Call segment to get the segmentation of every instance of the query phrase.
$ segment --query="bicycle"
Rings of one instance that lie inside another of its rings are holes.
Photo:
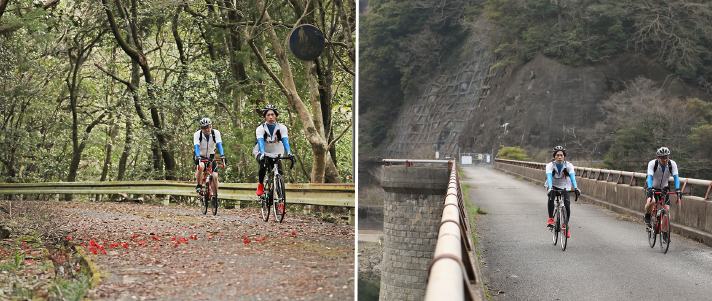
[[[215,215],[217,214],[218,205],[217,190],[214,191],[212,186],[215,184],[215,180],[212,174],[214,170],[213,166],[213,162],[222,162],[222,159],[216,159],[211,156],[210,158],[204,157],[201,156],[200,162],[204,162],[205,166],[203,174],[203,189],[199,192],[201,211],[204,216],[207,212],[208,207],[212,206],[212,214]],[[222,168],[224,169],[226,165],[222,164]]]
[[[278,155],[273,158],[273,164],[267,175],[263,194],[259,197],[258,201],[260,205],[262,217],[264,222],[269,221],[270,209],[272,206],[275,220],[281,223],[286,213],[286,194],[284,180],[279,171],[278,164],[281,164],[281,160],[286,159]],[[285,158],[291,161],[290,169],[293,168],[294,162],[294,156]]]
[[[665,254],[668,250],[670,242],[669,212],[662,203],[666,200],[663,195],[677,194],[674,192],[668,192],[669,188],[667,187],[663,189],[654,189],[654,195],[655,205],[653,208],[652,212],[657,214],[651,214],[651,221],[650,226],[646,225],[646,231],[651,249],[655,247],[656,239],[659,233],[659,238],[661,251]],[[675,203],[679,203],[679,196]],[[657,207],[660,203],[660,208]]]
[[[555,204],[553,216],[554,220],[554,225],[549,227],[552,233],[553,240],[553,244],[556,245],[559,238],[559,233],[561,233],[560,238],[560,243],[562,251],[565,251],[567,244],[569,227],[568,226],[568,215],[563,201],[561,200],[564,193],[575,192],[575,190],[568,191],[564,189],[553,188],[552,192],[555,193]],[[576,195],[575,201],[577,201],[580,195]]]

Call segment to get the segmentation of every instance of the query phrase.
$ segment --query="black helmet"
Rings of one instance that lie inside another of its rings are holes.
[[[560,151],[562,151],[565,158],[566,156],[566,150],[561,146],[557,146],[553,148],[552,158],[553,157],[555,157],[557,152]]]
[[[656,155],[659,157],[665,156],[669,156],[670,154],[670,150],[666,147],[662,147],[657,150]]]
[[[275,105],[267,104],[269,105],[265,105],[265,106],[262,110],[263,117],[265,117],[268,111],[271,110],[273,111],[276,117],[278,117],[279,113],[276,106]]]

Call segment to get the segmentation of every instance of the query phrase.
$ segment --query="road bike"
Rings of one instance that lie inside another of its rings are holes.
[[[670,240],[669,212],[663,205],[664,201],[669,198],[668,195],[677,193],[673,192],[668,192],[669,188],[667,187],[663,189],[654,189],[654,195],[655,205],[652,211],[651,217],[651,221],[650,225],[646,225],[646,231],[651,249],[654,248],[657,236],[659,236],[659,243],[661,250],[664,254],[668,251]],[[678,196],[675,203],[679,203],[679,198]]]
[[[260,205],[262,217],[265,223],[269,220],[271,206],[275,220],[281,223],[286,213],[286,194],[284,180],[279,167],[283,159],[291,160],[290,169],[293,168],[294,162],[294,157],[292,156],[284,158],[279,155],[272,158],[272,164],[267,175],[264,189],[264,193],[260,196],[258,201]]]
[[[569,227],[568,224],[568,216],[566,208],[562,199],[564,193],[575,192],[575,190],[568,191],[564,189],[553,188],[552,192],[555,196],[555,204],[553,216],[554,220],[554,225],[549,227],[552,233],[553,243],[555,246],[560,238],[560,244],[562,251],[565,251],[567,244]],[[579,200],[578,199],[579,195],[577,193],[575,201]]]
[[[203,187],[199,192],[200,200],[199,202],[200,204],[202,214],[205,215],[207,212],[208,207],[212,207],[212,214],[216,216],[219,203],[218,205],[217,191],[214,187],[216,179],[215,180],[212,174],[215,171],[214,162],[222,162],[222,159],[216,159],[211,156],[209,158],[201,156],[200,162],[205,164],[202,183]],[[224,170],[225,166],[223,162],[222,167]]]

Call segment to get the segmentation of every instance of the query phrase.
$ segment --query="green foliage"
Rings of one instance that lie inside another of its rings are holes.
[[[498,150],[497,157],[501,159],[513,160],[524,161],[528,161],[530,160],[527,156],[524,150],[522,150],[519,146],[515,146],[507,147],[500,145],[500,149]]]
[[[696,124],[691,128],[692,133],[688,138],[689,141],[700,146],[701,156],[709,158],[712,154],[712,103],[705,102],[697,98],[688,99],[687,106],[688,110],[693,113],[696,119]]]
[[[229,169],[220,171],[221,182],[257,182],[257,165],[251,152],[255,142],[254,130],[263,119],[256,109],[267,103],[275,104],[284,111],[278,120],[289,128],[290,145],[300,161],[287,175],[288,182],[309,182],[313,159],[312,148],[307,140],[301,121],[277,84],[259,64],[241,31],[233,32],[217,23],[225,22],[222,15],[202,4],[190,5],[196,15],[181,9],[175,19],[176,6],[137,2],[123,5],[137,4],[137,36],[142,48],[151,69],[152,85],[148,86],[142,70],[135,69],[108,27],[106,12],[100,2],[59,1],[51,10],[42,9],[37,1],[10,1],[0,23],[0,28],[9,30],[0,33],[0,140],[0,182],[66,181],[73,153],[72,136],[73,117],[69,100],[68,80],[79,50],[103,32],[78,73],[77,106],[78,140],[86,142],[77,173],[77,181],[97,181],[101,176],[104,161],[110,148],[107,181],[119,178],[119,162],[125,149],[128,153],[124,180],[166,179],[166,170],[154,166],[164,166],[163,158],[153,155],[157,134],[166,135],[164,149],[173,155],[176,163],[174,178],[189,181],[194,179],[192,135],[198,130],[197,120],[209,116],[223,135],[223,145],[229,161]],[[341,46],[325,50],[319,61],[322,74],[333,76],[319,87],[330,90],[334,95],[321,108],[331,111],[334,137],[346,132],[335,145],[335,160],[342,181],[353,181],[352,131],[348,130],[353,104],[353,77],[343,69],[354,69],[345,49]],[[331,41],[341,45],[345,35],[335,10],[330,8],[313,16],[314,22],[328,34]],[[289,55],[296,88],[308,109],[312,108],[305,63]],[[253,41],[274,74],[282,74],[274,52],[262,33],[264,29],[258,29]],[[276,23],[294,24],[302,16],[290,8],[278,7],[269,12]],[[257,6],[249,1],[237,1],[238,8],[245,18],[259,16]],[[112,3],[108,6],[114,10],[122,36],[130,41],[127,23]],[[181,61],[173,29],[174,19],[176,31],[182,42],[185,61]],[[104,111],[108,115],[88,133],[88,126]],[[282,41],[291,29],[276,27],[277,34]],[[124,82],[132,82],[135,90],[128,89]],[[154,119],[161,128],[153,128]]]
[[[683,1],[656,0],[650,1],[625,0],[621,1],[607,0],[581,1],[541,1],[487,0],[482,14],[494,22],[492,51],[503,61],[526,62],[539,53],[558,59],[561,63],[574,66],[597,63],[614,55],[630,52],[638,52],[655,59],[688,81],[708,89],[712,88],[706,79],[712,74],[712,51],[709,46],[712,40],[712,4]]]

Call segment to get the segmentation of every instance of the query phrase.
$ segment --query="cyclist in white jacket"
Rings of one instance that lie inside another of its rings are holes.
[[[548,199],[548,218],[547,226],[552,227],[554,222],[553,218],[554,204],[554,200],[555,196],[552,192],[554,188],[568,190],[573,186],[577,195],[580,195],[580,191],[577,186],[575,178],[575,171],[574,167],[571,163],[564,160],[566,156],[566,150],[561,146],[556,146],[553,150],[553,160],[547,164],[546,169],[547,182],[546,183]],[[564,203],[567,213],[567,220],[570,216],[570,198],[568,192],[564,192]],[[570,237],[570,229],[567,233],[568,237]]]

